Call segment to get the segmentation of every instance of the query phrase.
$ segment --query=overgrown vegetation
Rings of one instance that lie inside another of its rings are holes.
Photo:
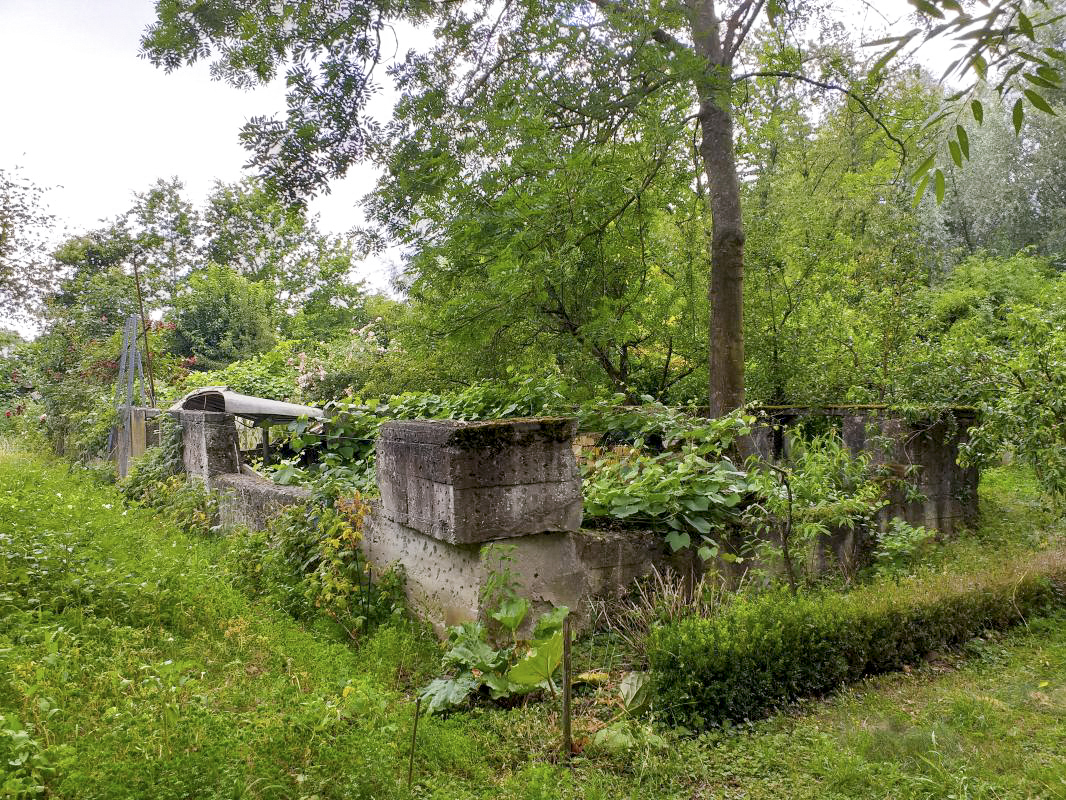
[[[5,758],[4,791],[10,796],[220,797],[246,793],[266,798],[405,797],[414,697],[435,671],[440,651],[430,637],[395,619],[353,644],[339,642],[334,631],[301,624],[238,586],[243,555],[232,540],[185,534],[149,509],[123,509],[120,494],[61,464],[46,465],[21,455],[0,457],[0,523],[4,546],[0,569],[0,754]],[[510,709],[481,705],[468,713],[420,720],[412,794],[443,798],[665,798],[701,791],[718,796],[821,798],[867,796],[918,798],[968,791],[978,797],[1058,796],[1066,787],[1061,754],[1066,735],[1066,639],[1061,618],[1033,619],[1006,639],[991,633],[965,643],[961,653],[940,652],[932,661],[761,722],[696,736],[652,725],[640,716],[640,682],[623,683],[631,667],[599,636],[577,647],[574,730],[580,753],[567,768],[558,763],[557,709],[548,692]],[[1018,494],[1018,474],[997,475],[987,499],[997,504],[979,549],[961,541],[954,561],[992,557],[1010,547],[1026,550],[1060,544],[1034,489]],[[1033,537],[1017,538],[1021,526]]]
[[[33,314],[41,335],[0,339],[0,579],[0,757],[9,767],[0,794],[17,797],[688,796],[707,794],[948,796],[1061,795],[1063,637],[1035,619],[1063,606],[1062,508],[1066,498],[1066,256],[1063,95],[1066,31],[1053,3],[997,0],[986,14],[947,0],[911,1],[924,25],[865,47],[824,3],[695,0],[682,6],[373,3],[335,9],[238,1],[160,4],[144,55],[170,68],[215,54],[218,77],[253,83],[292,65],[290,119],[249,123],[260,178],[215,187],[197,206],[178,178],[157,181],[94,231],[78,232],[44,253],[40,189],[0,170],[0,297]],[[481,419],[575,415],[581,427],[585,515],[589,527],[658,533],[682,566],[600,606],[600,629],[579,646],[577,760],[563,771],[554,734],[564,608],[535,619],[504,564],[489,571],[488,618],[452,628],[443,651],[404,613],[402,571],[372,571],[358,548],[375,482],[375,438],[387,419]],[[263,532],[221,529],[215,498],[179,474],[178,431],[171,426],[117,489],[94,485],[113,453],[121,330],[134,316],[147,379],[132,401],[162,407],[202,384],[326,407],[326,419],[273,427],[274,464],[256,465],[278,482],[311,487],[311,501],[285,510]],[[858,403],[951,427],[958,406],[977,412],[961,459],[986,471],[986,517],[955,540],[883,513],[892,496],[920,500],[907,466],[850,451],[831,423],[767,431],[768,407]],[[884,728],[824,717],[751,721],[880,673],[954,658],[974,655],[943,716],[892,709]],[[366,154],[385,169],[365,203],[369,229],[333,236],[305,212],[306,193]],[[400,99],[390,125],[369,124],[360,112],[388,23],[435,24],[434,44],[388,65]],[[905,55],[914,44],[958,34],[971,50],[954,67],[975,80],[951,97]],[[405,245],[394,298],[372,293],[352,278],[362,256]],[[1004,661],[1021,699],[998,695],[980,660]],[[1004,628],[1025,621],[1042,635],[1009,634],[1044,661],[996,645]],[[826,545],[848,535],[867,545],[854,560]],[[69,461],[49,466],[20,454],[47,446]],[[408,740],[416,697],[432,712]],[[784,444],[773,458],[752,443],[767,434]],[[406,764],[419,764],[417,785],[405,788]]]

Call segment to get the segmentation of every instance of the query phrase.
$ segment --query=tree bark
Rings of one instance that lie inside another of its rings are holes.
[[[701,101],[699,116],[701,135],[700,152],[709,189],[709,203],[712,221],[710,249],[711,270],[708,291],[710,313],[709,336],[709,400],[711,416],[720,416],[744,405],[744,359],[743,304],[744,252],[745,236],[740,199],[739,183],[734,154],[734,136],[726,67],[718,67],[727,86]]]
[[[723,29],[723,21],[717,16],[715,0],[690,0],[692,38],[697,54],[705,60],[705,72],[697,82],[700,103],[698,117],[701,132],[700,153],[709,191],[708,203],[712,221],[712,234],[709,246],[711,266],[708,288],[709,310],[709,405],[712,418],[744,406],[744,342],[743,319],[744,232],[737,170],[734,152],[734,136],[732,112],[732,63],[736,37],[742,38],[750,24],[742,22],[748,14],[757,14],[762,4],[751,0],[739,3]]]

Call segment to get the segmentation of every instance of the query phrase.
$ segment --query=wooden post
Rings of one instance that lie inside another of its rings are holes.
[[[571,725],[571,640],[570,619],[569,615],[563,620],[563,657],[562,662],[563,676],[562,699],[563,704],[562,721],[563,747],[563,757],[568,763],[573,752]]]
[[[144,454],[147,446],[146,416],[144,408],[134,408],[130,410],[130,445],[129,454],[130,458],[135,458]]]
[[[264,468],[270,465],[270,443],[269,426],[265,423],[262,429],[261,445],[263,466]]]
[[[421,701],[421,697],[416,699],[416,704],[413,728],[410,752],[408,779],[408,790],[410,791],[413,782],[414,762],[417,734],[417,730],[420,713]]]

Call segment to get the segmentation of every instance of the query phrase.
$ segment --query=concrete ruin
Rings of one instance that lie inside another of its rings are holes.
[[[876,532],[886,530],[895,516],[915,526],[924,526],[948,537],[976,524],[978,511],[977,492],[979,473],[975,467],[963,467],[958,464],[959,449],[969,440],[969,431],[976,423],[976,414],[972,409],[957,408],[926,418],[904,416],[883,406],[770,407],[762,410],[764,420],[755,437],[757,449],[766,460],[778,461],[789,456],[790,429],[818,418],[838,430],[844,443],[854,456],[867,454],[872,466],[882,468],[888,489],[888,503],[879,511],[870,530],[839,530],[821,538],[812,554],[815,572],[825,571],[832,563],[854,566],[861,564],[869,557]]]
[[[508,569],[536,613],[565,604],[580,624],[588,621],[591,599],[618,595],[653,567],[679,566],[659,535],[641,531],[591,531],[582,529],[582,489],[575,444],[576,422],[566,417],[473,422],[416,420],[385,423],[376,442],[377,480],[381,495],[364,523],[363,550],[377,570],[397,563],[404,568],[410,606],[442,632],[446,626],[485,616],[484,591],[493,574]],[[787,455],[789,426],[815,412],[833,417],[851,451],[869,453],[875,463],[912,475],[921,500],[898,490],[877,521],[882,526],[894,515],[951,534],[975,519],[977,472],[956,466],[958,451],[974,418],[963,413],[928,423],[910,422],[883,409],[774,409],[773,423],[759,430],[755,445],[768,457]],[[261,529],[282,508],[308,499],[307,490],[276,485],[242,468],[234,415],[228,411],[171,409],[183,431],[183,465],[192,478],[219,492],[222,523]],[[858,563],[873,541],[869,531],[842,531],[824,538],[814,555],[823,562]]]
[[[572,447],[577,422],[566,417],[475,422],[435,421],[387,422],[377,441],[377,479],[382,501],[364,532],[364,549],[370,562],[382,565],[399,562],[405,570],[409,600],[437,629],[484,616],[482,593],[493,571],[509,570],[536,612],[566,605],[584,622],[590,598],[616,594],[667,556],[660,536],[627,532],[602,533],[581,530],[582,510],[581,478]]]

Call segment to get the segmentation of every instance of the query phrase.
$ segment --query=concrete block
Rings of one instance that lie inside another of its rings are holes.
[[[577,422],[563,417],[472,422],[450,421],[393,421],[382,426],[377,445],[377,475],[384,516],[404,526],[452,544],[476,543],[543,532],[578,530],[582,519],[581,483],[571,443]]]
[[[523,633],[528,633],[539,614],[560,606],[568,606],[579,629],[590,624],[590,599],[623,595],[635,579],[656,566],[663,567],[671,562],[660,536],[645,532],[623,531],[542,532],[502,542],[452,544],[437,539],[387,517],[376,506],[364,527],[362,547],[367,558],[378,570],[397,563],[405,569],[408,602],[417,613],[432,624],[441,636],[447,627],[465,621],[486,620],[489,612],[482,600],[482,590],[492,571],[499,571],[505,562],[516,580],[518,592],[529,600],[532,608]]]
[[[194,411],[175,412],[182,430],[183,461],[185,470],[189,476],[210,486],[212,477],[221,474],[239,472],[239,456],[237,432],[233,415],[222,412]]]
[[[221,524],[226,527],[243,526],[255,530],[265,529],[272,518],[285,508],[309,500],[311,491],[301,487],[277,485],[270,481],[253,475],[231,473],[212,476],[212,488],[219,492],[219,514]]]

